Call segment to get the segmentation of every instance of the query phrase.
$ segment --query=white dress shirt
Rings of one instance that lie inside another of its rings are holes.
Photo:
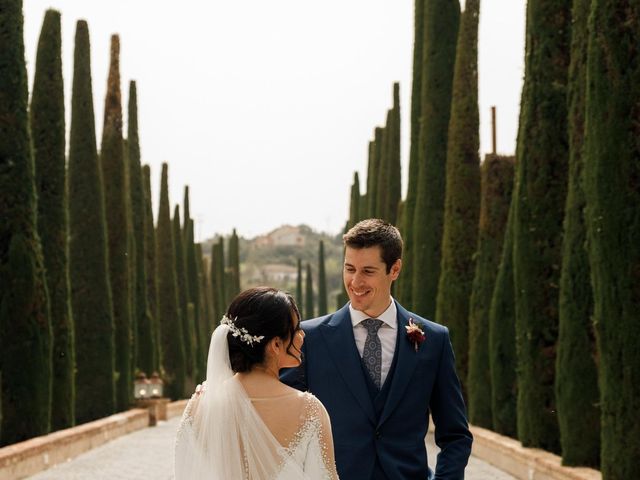
[[[397,310],[395,302],[391,299],[390,305],[377,319],[381,320],[383,324],[378,331],[378,336],[380,340],[382,353],[381,374],[381,385],[383,385],[389,372],[394,357],[397,335]],[[367,329],[361,323],[362,321],[372,317],[368,316],[364,312],[356,310],[349,304],[350,313],[355,341],[360,357],[362,357],[367,334]]]

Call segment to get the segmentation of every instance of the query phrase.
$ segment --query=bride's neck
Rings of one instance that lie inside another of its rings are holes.
[[[243,378],[254,378],[256,379],[261,378],[267,380],[271,379],[279,382],[279,374],[277,369],[275,365],[255,365],[249,372],[245,372],[240,374]]]

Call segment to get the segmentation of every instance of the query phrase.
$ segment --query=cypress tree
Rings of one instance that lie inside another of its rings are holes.
[[[135,81],[131,81],[129,85],[128,116],[128,133],[127,137],[128,155],[128,166],[130,186],[129,191],[130,196],[132,232],[135,237],[135,283],[133,287],[133,295],[135,299],[135,316],[137,353],[135,366],[148,375],[154,371],[153,353],[154,349],[154,342],[151,313],[148,301],[147,282],[147,241],[145,221],[145,193],[143,184],[139,142],[137,108],[137,90]]]
[[[185,386],[185,393],[192,391],[195,386],[190,383],[194,381],[197,367],[196,366],[195,337],[194,325],[189,323],[189,318],[187,314],[187,309],[189,301],[187,293],[187,280],[185,254],[185,247],[183,243],[183,230],[181,225],[180,212],[179,206],[177,204],[174,209],[173,224],[174,256],[176,279],[176,288],[178,299],[178,303],[179,317],[182,324],[182,337],[185,359],[186,373],[189,384]]]
[[[472,286],[469,308],[469,368],[467,385],[468,389],[468,406],[470,423],[485,428],[493,429],[491,369],[486,366],[492,364],[490,359],[493,351],[489,346],[489,336],[490,332],[489,311],[501,255],[513,184],[514,158],[494,155],[487,155],[481,167],[481,195],[475,273]],[[499,362],[505,360],[497,357],[494,361]],[[500,345],[499,337],[496,337],[496,345]],[[501,318],[496,320],[504,321],[508,319]],[[504,367],[496,365],[496,369]],[[512,336],[511,343],[515,341]]]
[[[180,320],[175,264],[175,250],[171,223],[168,190],[168,165],[163,162],[162,169],[160,198],[156,234],[157,301],[157,319],[160,336],[160,345],[162,375],[166,386],[166,395],[175,400],[183,397],[185,389],[186,366],[182,324]]]
[[[302,260],[299,257],[297,260],[297,266],[296,289],[296,300],[298,308],[301,313],[304,312],[303,282]]]
[[[229,238],[228,267],[228,271],[230,274],[230,278],[229,293],[230,291],[229,301],[231,301],[234,297],[240,293],[240,276],[239,253],[239,239],[234,228],[231,237]]]
[[[555,386],[563,463],[567,465],[588,465],[597,467],[599,463],[600,411],[598,407],[599,395],[597,376],[595,335],[592,324],[593,308],[593,297],[590,281],[590,272],[586,247],[586,228],[583,213],[586,204],[582,185],[584,129],[584,99],[586,88],[586,71],[588,38],[587,25],[590,0],[574,0],[572,18],[571,58],[569,74],[569,179],[564,221],[562,247],[562,268],[560,278],[559,305],[559,323]]]
[[[198,336],[199,345],[197,350],[200,357],[198,361],[199,374],[202,379],[206,378],[206,371],[207,355],[209,344],[210,336],[213,331],[218,325],[218,323],[213,315],[212,305],[210,296],[207,292],[211,292],[211,285],[209,276],[207,272],[207,265],[203,256],[201,244],[191,242],[195,249],[198,269],[200,314],[198,318],[199,322],[196,325]],[[191,222],[191,235],[193,235],[193,219]]]
[[[308,319],[314,318],[315,314],[313,291],[313,283],[311,265],[307,262],[306,269],[305,296],[304,306],[305,308],[305,318]]]
[[[358,205],[359,203],[358,212],[358,217],[359,221],[364,219],[367,218],[367,198],[366,194],[361,194],[359,198]]]
[[[457,37],[460,9],[458,0],[424,0],[424,36],[421,87],[421,119],[419,139],[417,194],[413,222],[413,264],[412,291],[413,309],[419,314],[428,318],[434,318],[436,307],[437,290],[440,273],[441,247],[443,228],[447,142]]]
[[[326,280],[325,265],[324,242],[320,239],[319,246],[318,285],[318,316],[326,315],[328,313],[327,296],[327,287]]]
[[[390,191],[389,195],[390,223],[398,226],[400,222],[400,218],[398,214],[401,201],[401,121],[399,83],[395,82],[393,89],[393,107],[392,111],[393,127],[391,131],[390,160],[391,165],[390,172]]]
[[[360,219],[360,203],[359,178],[357,170],[354,174],[354,178],[353,183],[351,188],[350,205],[349,219],[348,224],[348,228],[353,227]]]
[[[114,324],[108,262],[107,232],[102,174],[97,153],[90,64],[90,47],[88,27],[86,21],[78,21],[76,27],[68,176],[69,224],[69,266],[76,355],[76,419],[79,424],[110,415],[115,412],[115,359]]]
[[[518,169],[515,192],[513,269],[516,312],[516,334],[518,358],[518,439],[526,446],[542,448],[559,453],[559,438],[554,389],[556,346],[558,327],[558,290],[561,259],[561,239],[566,193],[568,153],[567,148],[567,113],[566,92],[569,58],[570,0],[530,0],[527,6],[527,22],[525,76],[522,97],[517,152]]]
[[[370,140],[368,146],[368,154],[367,175],[365,179],[366,189],[364,204],[360,208],[362,218],[370,218],[372,213],[371,209],[372,196],[374,189],[375,180],[374,175],[375,163],[375,140]]]
[[[39,41],[30,114],[35,163],[35,175],[38,203],[38,231],[41,238],[47,287],[49,293],[52,331],[53,335],[51,429],[58,430],[75,425],[75,355],[73,333],[73,324],[70,307],[68,259],[68,221],[65,170],[65,130],[64,99],[61,54],[61,30],[60,13],[54,10],[48,10],[45,16]]]
[[[211,246],[210,278],[211,282],[211,294],[213,306],[214,318],[215,322],[219,321],[224,313],[224,305],[220,303],[220,299],[218,277],[218,244],[214,241]]]
[[[0,63],[2,70],[0,77],[0,216],[0,328],[0,364],[2,368],[2,423],[0,444],[8,444],[46,433],[50,430],[51,412],[51,359],[52,337],[48,296],[40,241],[37,231],[37,211],[33,156],[27,114],[27,78],[24,56],[22,0],[1,0],[0,5],[0,33],[3,43],[0,49]]]
[[[197,368],[205,370],[206,363],[200,363],[200,360],[205,357],[208,344],[204,345],[206,339],[201,337],[209,330],[201,327],[207,323],[207,319],[201,318],[205,313],[206,307],[201,298],[201,267],[200,263],[202,255],[198,256],[196,246],[194,242],[194,227],[193,220],[189,217],[189,202],[188,187],[185,187],[184,204],[185,217],[184,234],[185,265],[186,271],[187,301],[194,304],[194,321],[193,325],[195,338],[194,341]],[[203,372],[203,378],[207,375]],[[202,350],[203,346],[205,349],[204,353]]]
[[[399,84],[394,82],[393,89],[393,107],[388,113],[385,135],[386,140],[385,145],[386,150],[384,159],[386,176],[379,183],[386,192],[382,200],[382,218],[388,222],[395,225],[398,221],[397,215],[398,211],[398,207],[401,197],[401,173],[400,150],[400,118],[399,95]]]
[[[225,264],[224,243],[224,238],[220,237],[218,241],[218,245],[216,262],[217,266],[216,273],[216,282],[218,286],[218,302],[222,307],[221,312],[226,313],[228,304],[227,297],[227,280]]]
[[[408,182],[407,194],[404,205],[400,228],[403,239],[403,259],[402,272],[399,278],[398,287],[399,301],[407,308],[413,310],[412,292],[414,260],[414,235],[413,231],[417,193],[418,170],[419,164],[419,137],[421,117],[421,92],[424,37],[424,0],[415,0],[414,15],[414,41],[412,78],[410,144]]]
[[[379,171],[381,167],[381,163],[383,154],[383,150],[384,128],[380,127],[376,127],[374,131],[373,151],[372,152],[372,163],[370,175],[372,175],[371,186],[371,191],[367,190],[367,194],[369,198],[369,217],[376,218],[379,216],[380,208],[378,202],[380,196],[379,193]]]
[[[131,392],[131,340],[132,342],[129,279],[130,272],[128,259],[130,246],[128,238],[127,218],[124,149],[122,135],[122,115],[119,64],[119,37],[114,34],[111,38],[111,55],[104,114],[104,122],[100,158],[103,173],[107,227],[109,270],[112,294],[115,331],[116,361],[116,404],[118,410],[129,409]]]
[[[137,261],[136,242],[133,230],[133,216],[131,198],[131,191],[129,151],[129,143],[127,139],[123,139],[123,155],[125,186],[125,206],[126,214],[125,219],[126,225],[127,247],[128,280],[129,290],[128,294],[130,318],[130,379],[136,378],[136,366],[138,354],[136,293],[135,289],[137,282]]]
[[[388,213],[387,211],[389,187],[388,183],[390,171],[389,157],[390,131],[391,127],[391,110],[388,110],[387,113],[385,126],[382,129],[382,139],[376,151],[377,157],[377,178],[375,183],[376,187],[376,207],[375,216],[388,222]]]
[[[144,193],[144,237],[145,253],[144,257],[146,277],[147,309],[149,315],[151,335],[153,345],[152,352],[152,363],[153,367],[150,371],[159,371],[161,358],[160,349],[161,344],[157,312],[157,290],[156,257],[156,242],[152,206],[150,171],[149,165],[143,165],[142,170]]]
[[[637,48],[640,43],[640,4],[636,1],[609,2],[593,0],[590,13],[587,75],[584,182],[587,227],[588,249],[591,271],[598,352],[601,417],[601,468],[604,480],[635,478],[640,461],[640,423],[637,418],[640,405],[640,323],[637,316],[640,309],[640,160],[638,110],[640,103],[640,67]]]
[[[469,302],[475,266],[480,196],[479,143],[479,117],[478,104],[477,53],[480,0],[466,0],[465,10],[461,17],[454,77],[446,162],[446,177],[445,204],[440,275],[436,301],[436,320],[450,327],[452,345],[456,354],[456,368],[465,394],[467,389],[469,338]]]
[[[491,407],[493,422],[493,430],[501,434],[517,438],[517,396],[515,310],[515,299],[513,273],[513,221],[515,202],[513,195],[513,189],[515,185],[515,170],[514,172],[514,183],[505,230],[502,251],[498,271],[493,289],[489,311],[489,360],[491,379]]]

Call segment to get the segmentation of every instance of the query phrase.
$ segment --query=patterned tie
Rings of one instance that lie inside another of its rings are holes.
[[[378,336],[378,331],[383,324],[382,320],[369,318],[360,323],[367,329],[367,335],[364,346],[362,358],[371,378],[378,389],[380,389],[381,385],[382,348],[380,340]]]

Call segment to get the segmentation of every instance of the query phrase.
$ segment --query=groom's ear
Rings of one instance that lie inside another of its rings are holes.
[[[402,261],[401,259],[397,259],[395,263],[392,266],[390,272],[392,280],[396,280],[398,277],[402,267]]]

